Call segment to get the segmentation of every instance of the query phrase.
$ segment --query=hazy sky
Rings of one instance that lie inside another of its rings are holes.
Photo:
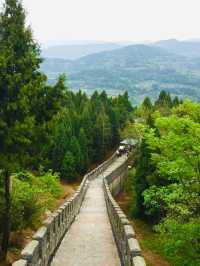
[[[172,38],[184,39],[189,38],[200,38],[200,0],[22,0],[28,13],[28,23],[32,26],[35,36],[39,42],[45,42],[51,40],[90,40],[113,41],[135,41],[154,40]]]

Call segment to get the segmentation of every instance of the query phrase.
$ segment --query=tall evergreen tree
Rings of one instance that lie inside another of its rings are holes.
[[[23,164],[27,155],[25,156],[28,147],[31,143],[32,136],[34,131],[35,117],[32,109],[32,105],[37,99],[38,91],[41,87],[45,78],[39,71],[39,65],[41,61],[39,54],[39,46],[34,42],[30,28],[26,27],[25,22],[25,12],[20,1],[16,0],[6,0],[4,6],[3,11],[0,15],[0,106],[1,110],[0,115],[0,129],[1,161],[5,167],[6,162],[15,162],[21,159],[20,164]]]
[[[149,97],[146,97],[143,102],[142,105],[143,107],[149,110],[152,110],[153,108],[153,106]]]
[[[73,181],[77,175],[77,173],[75,169],[76,167],[76,162],[75,158],[71,152],[69,151],[67,151],[63,159],[62,164],[60,169],[61,171],[61,175],[67,179],[67,181]]]
[[[137,160],[136,175],[134,185],[134,189],[136,193],[136,200],[135,198],[136,203],[134,213],[135,216],[139,217],[143,217],[145,216],[144,199],[143,194],[142,196],[143,191],[149,187],[148,176],[150,176],[154,171],[154,167],[152,166],[151,159],[151,155],[145,140],[142,140],[142,141],[139,153]]]
[[[82,154],[80,145],[78,139],[74,136],[72,136],[69,147],[69,149],[73,155],[75,159],[75,169],[77,173],[81,173],[83,168],[83,154]]]
[[[161,91],[158,98],[155,102],[155,106],[162,107],[167,107],[171,108],[172,106],[172,100],[170,94],[163,90],[164,91]]]
[[[31,30],[25,26],[25,12],[20,1],[16,0],[6,0],[4,4],[3,10],[0,15],[0,144],[1,148],[0,157],[0,168],[5,168],[6,175],[5,182],[5,206],[5,223],[3,239],[3,256],[4,258],[7,251],[9,239],[9,232],[10,216],[6,215],[8,211],[10,203],[9,200],[9,172],[18,165],[24,165],[27,157],[28,148],[31,143],[33,136],[35,121],[35,117],[31,107],[44,80],[44,76],[39,73],[39,65],[41,61],[39,54],[39,49],[37,45],[33,40]]]
[[[174,107],[178,106],[181,102],[179,100],[178,96],[175,96],[173,100],[173,105]]]
[[[89,165],[89,161],[88,146],[88,142],[85,132],[83,128],[80,129],[79,137],[79,141],[81,150],[82,158],[82,163],[81,168],[82,166],[81,172],[83,173],[88,170]]]

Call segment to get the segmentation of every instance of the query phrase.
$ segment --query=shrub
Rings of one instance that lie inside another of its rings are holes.
[[[156,227],[156,231],[160,233],[160,238],[161,250],[164,254],[169,260],[173,266],[193,266],[200,265],[200,244],[199,240],[200,232],[200,218],[195,218],[191,219],[187,222],[183,223],[177,219],[171,218],[166,218],[163,222]]]
[[[20,230],[29,227],[35,228],[40,224],[42,215],[45,210],[53,208],[55,203],[54,199],[59,197],[62,193],[62,188],[59,182],[59,176],[50,171],[38,176],[33,175],[31,172],[19,172],[12,176],[12,192],[11,196],[12,204],[11,203],[12,230]],[[1,197],[0,204],[0,208],[3,209],[3,197]],[[0,223],[3,218],[3,213],[0,213]]]

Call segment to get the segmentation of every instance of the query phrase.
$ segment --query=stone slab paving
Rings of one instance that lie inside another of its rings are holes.
[[[87,192],[79,214],[65,236],[52,261],[51,266],[119,266],[121,265],[116,246],[114,240],[108,216],[104,196],[102,182],[104,173],[91,182]],[[122,156],[115,161],[105,172],[111,172],[126,158]]]

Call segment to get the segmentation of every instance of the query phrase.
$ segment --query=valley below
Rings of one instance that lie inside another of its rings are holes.
[[[200,55],[199,51],[200,44],[196,43],[192,45],[190,42],[181,42],[173,40],[170,40],[150,45],[137,44],[121,47],[117,46],[109,47],[109,50],[93,53],[94,47],[91,50],[91,54],[81,56],[81,52],[77,55],[81,57],[72,60],[66,58],[65,54],[59,52],[58,54],[44,53],[46,57],[40,69],[48,76],[48,82],[53,85],[60,74],[65,73],[68,79],[67,83],[69,87],[75,91],[81,90],[90,95],[96,90],[100,91],[105,90],[111,97],[127,91],[133,104],[139,103],[147,96],[155,99],[162,90],[168,91],[171,95],[176,95],[182,98],[188,97],[194,100],[200,100],[199,88],[200,80]],[[66,45],[65,50],[69,49]],[[87,45],[87,51],[89,54],[88,47]],[[59,50],[59,46],[56,48]]]

